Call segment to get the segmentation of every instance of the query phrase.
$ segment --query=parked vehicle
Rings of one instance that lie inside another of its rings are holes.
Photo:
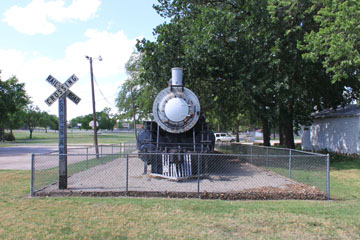
[[[235,141],[235,137],[227,134],[228,133],[215,133],[215,136],[216,142],[233,142]]]

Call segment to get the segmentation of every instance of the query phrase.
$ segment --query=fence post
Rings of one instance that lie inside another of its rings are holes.
[[[111,144],[112,148],[111,154],[113,155],[113,144],[112,145]]]
[[[291,172],[292,158],[292,151],[290,148],[289,153],[289,168],[288,177],[291,178]]]
[[[197,166],[198,164],[197,168],[198,166],[197,174],[198,172],[197,181],[197,187],[198,197],[200,197],[200,156],[198,152],[198,161]]]
[[[103,149],[101,144],[100,146],[100,156],[101,164],[103,164]]]
[[[250,161],[252,165],[253,162],[253,145],[250,145]]]
[[[86,169],[88,169],[88,147],[86,147]]]
[[[33,197],[34,189],[34,153],[32,153],[31,156],[31,175],[30,190],[30,196]]]
[[[330,157],[328,153],[326,157],[327,171],[326,169],[327,174],[326,179],[327,177],[326,188],[326,196],[327,200],[330,200]]]
[[[125,187],[126,195],[128,195],[128,155],[126,155],[126,186]]]

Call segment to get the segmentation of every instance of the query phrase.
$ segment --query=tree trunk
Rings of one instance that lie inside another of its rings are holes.
[[[263,117],[261,117],[262,124],[263,136],[263,144],[264,146],[268,146],[272,145],[270,143],[270,133],[271,135],[269,125],[267,118]]]
[[[220,123],[218,121],[217,127],[217,131],[220,132],[221,132]]]
[[[285,113],[282,105],[280,105],[279,110],[279,120],[278,125],[279,123],[278,127],[279,133],[279,144],[280,146],[284,146],[285,144],[284,130],[284,126],[285,122],[284,124]]]
[[[33,129],[29,128],[29,130],[30,134],[29,139],[33,139],[32,138]]]
[[[13,129],[11,127],[10,129],[11,139],[15,140],[15,137],[13,133]]]
[[[287,122],[284,129],[284,143],[287,148],[295,149],[294,137],[293,132],[293,124],[292,117],[289,117],[287,120]]]
[[[5,135],[4,137],[5,132],[5,128],[0,128],[0,141],[5,141]]]
[[[295,147],[293,132],[293,109],[292,104],[288,104],[288,106],[287,107],[280,110],[280,119],[279,123],[280,123],[279,127],[280,145],[282,145],[288,148],[294,149]]]
[[[240,142],[239,137],[239,129],[240,121],[236,121],[236,125],[235,123],[236,127],[235,125],[236,138],[236,142]]]
[[[284,135],[283,131],[284,132],[282,123],[283,122],[279,121],[279,145],[283,146],[284,144]]]

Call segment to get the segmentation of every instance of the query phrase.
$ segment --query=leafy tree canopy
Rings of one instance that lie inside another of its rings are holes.
[[[23,110],[23,109],[29,102],[29,98],[26,94],[25,87],[25,83],[19,83],[18,79],[15,76],[5,81],[0,81],[0,139],[4,133],[4,129],[8,127],[12,128],[12,127],[20,125],[18,121],[15,125],[15,120],[20,117],[21,114],[19,112]]]
[[[307,59],[314,61],[320,60],[328,73],[332,75],[333,82],[343,81],[350,86],[354,83],[354,79],[360,80],[360,33],[360,1],[356,0],[322,0],[314,1],[313,7],[307,12],[316,11],[314,19],[319,28],[307,33],[305,39],[305,43],[299,46],[306,51],[303,56]]]
[[[32,139],[32,135],[33,131],[36,127],[41,125],[41,120],[42,114],[38,106],[35,106],[31,104],[27,105],[24,111],[24,122],[29,131],[29,138]]]
[[[166,86],[171,74],[169,70],[173,67],[182,67],[184,71],[184,82],[187,87],[193,90],[199,98],[203,112],[213,125],[220,124],[227,128],[238,129],[240,119],[251,119],[255,122],[261,122],[264,134],[264,144],[269,145],[270,127],[278,124],[281,143],[294,148],[293,132],[302,124],[307,124],[311,121],[310,114],[315,110],[345,104],[356,97],[360,81],[353,81],[349,74],[357,74],[356,68],[348,71],[344,81],[334,81],[334,75],[324,66],[323,57],[313,58],[306,58],[306,43],[312,34],[319,32],[322,26],[319,22],[322,8],[327,4],[345,1],[321,1],[305,0],[300,1],[284,0],[237,1],[231,0],[224,1],[204,0],[159,0],[159,4],[154,7],[161,16],[168,18],[169,22],[157,26],[154,32],[156,38],[154,42],[144,39],[138,41],[137,48],[141,57],[130,59],[130,66],[136,66],[128,72],[136,74],[130,76],[121,89],[118,98],[118,107],[120,111],[131,115],[131,102],[137,104],[136,109],[143,109],[138,115],[145,109],[150,109],[149,97],[155,97],[156,93]],[[142,101],[141,96],[147,96]]]

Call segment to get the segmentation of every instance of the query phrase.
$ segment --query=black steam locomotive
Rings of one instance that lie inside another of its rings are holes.
[[[169,87],[162,90],[155,99],[153,105],[153,114],[155,121],[144,121],[144,129],[139,132],[137,139],[137,147],[140,153],[162,153],[160,154],[140,154],[143,161],[151,166],[151,174],[164,177],[178,179],[185,178],[200,174],[203,168],[197,165],[197,161],[191,160],[191,153],[210,152],[214,152],[215,137],[205,120],[200,111],[200,104],[196,95],[190,90],[184,87],[182,81],[182,68],[172,68],[172,78],[169,83]]]

